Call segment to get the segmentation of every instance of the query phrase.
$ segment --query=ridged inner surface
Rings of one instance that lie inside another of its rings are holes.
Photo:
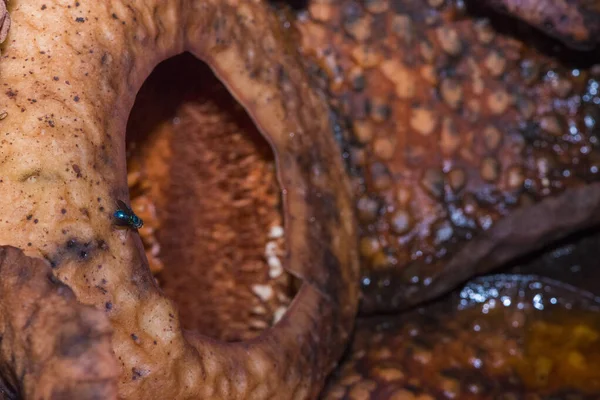
[[[222,340],[242,340],[254,337],[284,314],[292,294],[289,275],[283,271],[280,258],[284,250],[283,224],[279,191],[272,151],[243,109],[231,96],[206,65],[189,54],[183,54],[160,64],[140,90],[128,126],[129,183],[132,194],[132,204],[146,223],[140,231],[152,269],[165,293],[177,302],[184,327]]]

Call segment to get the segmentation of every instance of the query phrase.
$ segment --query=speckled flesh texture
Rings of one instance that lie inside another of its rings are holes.
[[[488,0],[481,2],[498,11],[523,20],[572,47],[580,49],[587,49],[596,46],[600,43],[600,3],[596,0],[579,0],[575,1],[567,0]]]
[[[542,400],[561,399],[596,400],[600,389],[599,356],[598,350],[600,321],[598,317],[600,299],[589,293],[557,281],[530,275],[494,275],[476,279],[449,297],[401,315],[371,318],[358,321],[351,350],[321,397],[325,400],[369,399],[414,400],[455,399],[467,400],[528,399]],[[537,349],[539,342],[552,343],[553,336],[560,340],[551,348]],[[544,333],[532,338],[532,331]],[[563,355],[557,361],[556,352]]]
[[[139,1],[83,2],[11,1],[12,27],[0,62],[1,108],[8,114],[0,123],[1,134],[0,151],[0,244],[22,248],[28,256],[46,258],[57,278],[71,288],[80,302],[105,310],[114,330],[112,346],[120,366],[118,393],[120,398],[226,399],[315,398],[346,345],[357,307],[358,275],[354,219],[347,180],[331,132],[326,104],[311,88],[294,52],[284,45],[285,31],[261,1]],[[156,63],[187,49],[211,66],[270,142],[276,157],[285,213],[286,269],[303,282],[285,317],[275,326],[253,341],[225,344],[181,330],[175,305],[159,291],[150,273],[138,234],[114,228],[112,217],[116,199],[128,200],[124,128],[137,91]]]
[[[4,1],[0,1],[0,43],[3,43],[7,37],[11,22],[10,15],[8,12],[6,0],[2,0]]]
[[[80,399],[84,400],[115,399],[117,393],[118,365],[111,348],[110,336],[112,331],[108,318],[102,311],[80,304],[71,290],[56,279],[48,265],[41,260],[25,256],[22,251],[10,246],[0,246],[0,336],[2,340],[0,346],[0,397],[4,399]]]
[[[360,307],[363,312],[396,311],[438,296],[473,275],[483,273],[558,238],[600,221],[600,186],[598,182],[600,151],[598,140],[600,113],[599,79],[599,53],[572,53],[532,28],[514,21],[509,27],[492,15],[466,8],[463,1],[338,1],[314,0],[297,17],[308,68],[329,94],[331,105],[349,125],[351,135],[345,139],[345,150],[353,181],[360,236],[363,300]]]

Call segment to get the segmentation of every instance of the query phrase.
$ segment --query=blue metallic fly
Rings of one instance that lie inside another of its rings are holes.
[[[117,199],[117,204],[119,208],[116,211],[113,215],[116,221],[116,225],[129,227],[133,229],[140,229],[143,225],[143,220],[136,215],[123,201]]]

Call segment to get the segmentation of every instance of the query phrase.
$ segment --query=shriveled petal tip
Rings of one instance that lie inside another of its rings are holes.
[[[102,312],[78,303],[72,290],[54,278],[50,267],[41,260],[25,256],[21,250],[10,246],[0,246],[0,253],[0,362],[0,392],[12,398],[33,398],[40,399],[63,398],[92,399],[116,399],[118,366],[110,344],[112,331],[108,319]]]
[[[10,16],[7,9],[7,0],[3,0],[5,1],[0,1],[0,43],[4,42],[8,34],[10,28],[11,22]]]

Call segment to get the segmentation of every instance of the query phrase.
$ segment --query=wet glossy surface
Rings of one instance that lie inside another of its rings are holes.
[[[549,246],[545,249],[518,260],[505,267],[504,270],[511,273],[540,275],[566,283],[600,296],[600,264],[597,259],[600,248],[600,231],[596,229],[582,232],[553,245]]]
[[[322,398],[327,399],[552,399],[594,399],[600,388],[600,298],[559,282],[534,276],[496,275],[474,280],[459,291],[435,303],[396,317],[390,316],[360,320],[350,353]]]
[[[497,222],[510,216],[514,210],[533,205],[572,188],[597,181],[599,169],[600,68],[591,66],[600,59],[599,53],[576,53],[524,25],[465,5],[462,1],[332,1],[312,0],[299,15],[303,53],[308,57],[310,72],[319,78],[333,105],[348,122],[350,129],[345,156],[353,172],[357,214],[361,229],[362,279],[365,311],[392,310],[404,307],[429,289],[464,246],[494,228]]]

